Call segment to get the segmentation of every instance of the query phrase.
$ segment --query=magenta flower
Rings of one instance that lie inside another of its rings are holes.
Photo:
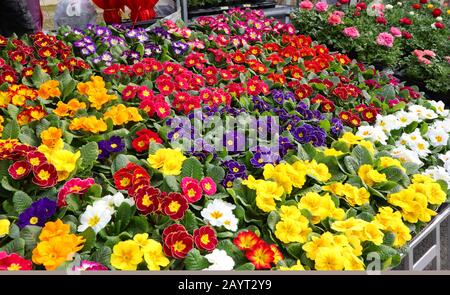
[[[328,8],[328,4],[325,2],[318,2],[317,4],[316,2],[315,10],[320,13],[323,12],[325,12]]]
[[[378,45],[383,46],[390,48],[393,46],[394,38],[394,36],[389,33],[385,32],[382,32],[377,36],[376,41]]]
[[[312,2],[308,0],[303,0],[305,1],[301,1],[299,5],[300,8],[306,10],[311,10],[313,7],[314,6]]]
[[[57,196],[57,203],[58,207],[63,207],[67,205],[66,201],[66,197],[70,194],[84,194],[94,183],[95,185],[95,180],[92,178],[81,179],[79,178],[72,178],[63,185]]]
[[[401,37],[402,35],[402,33],[400,29],[396,27],[391,27],[390,29],[390,33],[395,37]]]
[[[361,35],[356,27],[348,27],[343,30],[344,35],[352,39],[355,39],[359,37]]]
[[[336,14],[331,14],[328,19],[328,23],[333,26],[338,25],[342,23],[342,20],[340,16]]]

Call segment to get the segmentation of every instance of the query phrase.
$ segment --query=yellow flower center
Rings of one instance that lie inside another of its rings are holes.
[[[173,249],[177,252],[182,252],[186,247],[186,246],[182,241],[178,241],[173,245]]]
[[[40,179],[45,181],[49,179],[50,178],[50,174],[49,172],[45,170],[41,170],[38,174],[38,176]]]
[[[130,183],[130,179],[128,178],[124,178],[120,180],[120,182],[121,186],[125,187],[129,185]]]
[[[209,238],[208,234],[203,234],[205,235],[202,235],[200,239],[203,245],[204,244],[209,244],[210,241]]]
[[[211,184],[210,183],[206,183],[205,185],[205,189],[208,190],[212,189],[211,188]]]
[[[221,218],[223,215],[223,213],[219,211],[213,211],[210,215],[212,218],[217,219]]]
[[[178,212],[179,208],[180,210],[181,205],[180,203],[176,201],[172,201],[169,205],[168,207],[170,212],[175,213],[173,212]]]
[[[72,187],[71,187],[70,191],[73,192],[78,192],[82,190],[82,188],[80,186],[76,185]]]
[[[34,216],[35,217],[31,217],[29,221],[30,224],[34,225],[38,223],[39,219],[38,218]]]
[[[435,137],[436,141],[438,142],[442,142],[443,140],[442,136],[439,136],[439,135]]]
[[[13,263],[7,268],[9,272],[10,271],[17,271],[21,269],[21,266],[19,264]]]
[[[151,206],[153,203],[153,202],[148,195],[145,195],[142,200],[142,204],[147,207]]]
[[[19,175],[23,175],[26,171],[27,170],[23,167],[18,167],[20,168],[16,169],[16,174]]]
[[[117,144],[113,143],[109,146],[112,146],[110,147],[114,149],[117,148]]]
[[[97,215],[95,215],[89,219],[88,224],[91,227],[93,227],[99,223],[100,219]]]
[[[194,197],[196,193],[194,189],[189,189],[188,192],[188,196],[190,197]]]

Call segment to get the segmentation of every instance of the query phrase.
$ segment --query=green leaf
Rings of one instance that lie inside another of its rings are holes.
[[[289,244],[289,246],[287,248],[288,253],[290,254],[297,259],[301,259],[300,258],[303,252],[302,248],[302,244],[298,243],[291,243],[293,244]]]
[[[358,145],[356,146],[355,146],[352,152],[352,156],[358,161],[359,166],[366,164],[370,164],[371,165],[373,164],[373,160],[371,154],[365,147]]]
[[[236,246],[229,240],[223,240],[218,243],[217,248],[226,251],[229,256],[234,260],[236,265],[247,263],[248,261],[241,250]]]
[[[21,256],[24,256],[25,248],[25,243],[24,239],[20,238],[18,238],[11,241],[7,244],[4,246],[0,248],[0,251],[4,251],[8,253],[9,254],[15,253]]]
[[[50,80],[50,76],[48,74],[44,72],[40,66],[36,66],[34,69],[33,74],[31,78],[31,80],[33,83],[33,85],[37,88],[46,81]]]
[[[394,244],[396,236],[393,232],[388,232],[384,234],[383,243],[384,244],[388,246],[392,246]]]
[[[27,194],[21,191],[18,191],[14,193],[13,200],[14,208],[17,212],[19,214],[21,213],[31,205],[33,201]]]
[[[8,177],[3,177],[2,181],[1,179],[1,184],[4,189],[8,191],[13,192],[19,191],[19,190],[12,186],[9,182]]]
[[[199,250],[194,248],[189,252],[184,260],[185,266],[187,270],[201,270],[207,268],[210,264],[206,258],[201,255]]]
[[[12,223],[13,224],[10,224],[8,236],[13,239],[15,239],[19,237],[20,237],[20,229],[16,224]]]
[[[186,160],[185,160],[182,166],[181,176],[182,178],[187,177],[191,177],[200,180],[204,177],[202,164],[200,162],[197,158],[192,157]]]
[[[133,214],[131,206],[127,203],[123,202],[117,210],[115,218],[116,226],[116,233],[119,233],[123,231],[128,225],[130,221],[132,214]]]
[[[319,126],[323,129],[328,132],[330,130],[331,126],[330,121],[328,120],[322,120],[321,122],[320,120]]]
[[[2,139],[17,139],[20,133],[20,128],[16,120],[14,119],[15,120],[10,120],[4,127],[2,135]]]
[[[81,201],[79,196],[74,194],[70,194],[66,197],[67,209],[69,211],[76,212],[80,211],[81,207]]]
[[[149,230],[149,224],[145,216],[139,215],[140,216],[135,216],[131,217],[129,225],[127,230],[133,235],[140,233],[147,233]]]
[[[125,167],[130,162],[129,158],[125,155],[121,154],[119,154],[114,160],[112,164],[111,169],[113,174],[119,170],[120,169]]]
[[[91,250],[94,245],[95,245],[96,239],[96,234],[94,230],[90,227],[87,228],[87,229],[83,231],[80,235],[84,237],[85,239],[84,247],[82,248],[81,252],[87,251]]]
[[[169,189],[175,192],[179,192],[180,190],[180,185],[178,182],[176,177],[172,175],[166,175],[165,177],[164,175],[164,180],[163,180],[165,184],[166,184]]]
[[[349,156],[345,156],[343,160],[344,162],[345,167],[348,173],[353,174],[351,175],[356,175],[358,171],[359,167],[358,161],[353,158],[354,157]]]
[[[8,108],[8,113],[11,118],[17,118],[17,114],[18,115],[20,110],[19,109],[18,107],[12,104],[9,104],[7,110]]]
[[[39,237],[40,234],[42,229],[40,226],[28,225],[21,231],[20,236],[25,242],[25,248],[27,252],[30,251],[35,248],[36,244],[38,243]]]
[[[225,176],[225,172],[223,168],[219,166],[211,165],[210,165],[207,170],[207,176],[210,176],[216,183],[216,184],[223,180],[224,176]]]
[[[101,185],[97,184],[92,184],[94,185],[90,186],[88,190],[86,191],[85,196],[91,196],[95,198],[101,198],[102,194],[102,189]]]
[[[81,163],[81,169],[84,170],[90,170],[92,167],[98,156],[98,148],[97,143],[93,142],[89,142],[89,143],[81,147],[80,151],[82,160]]]
[[[110,260],[111,252],[112,254],[111,248],[105,246],[103,247],[102,247],[97,250],[91,255],[90,260],[95,261],[102,264],[106,266],[110,266]]]
[[[194,214],[190,211],[186,211],[186,212],[182,220],[181,219],[181,224],[184,225],[188,232],[189,231],[193,231],[193,230],[198,228],[198,223]]]
[[[235,270],[242,271],[249,270],[247,271],[254,270],[255,270],[255,266],[252,263],[248,262],[248,263],[243,264],[238,267],[235,268]]]
[[[268,216],[267,221],[267,223],[270,229],[274,232],[275,232],[275,228],[276,224],[280,221],[280,216],[277,211],[271,211]]]

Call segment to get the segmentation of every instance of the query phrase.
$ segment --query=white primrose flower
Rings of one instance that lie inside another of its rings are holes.
[[[388,10],[389,10],[393,9],[393,5],[389,4],[388,4],[384,7]]]
[[[450,175],[448,171],[443,167],[442,167],[436,166],[438,167],[432,167],[425,170],[423,174],[431,177],[436,180],[441,180],[446,181],[449,186],[450,186]]]
[[[428,119],[426,115],[427,115],[427,113],[428,109],[420,105],[413,105],[409,107],[409,111],[415,113],[418,117],[418,118],[422,120],[427,119]]]
[[[446,120],[439,121],[435,121],[431,126],[436,129],[441,129],[448,133],[450,133],[450,119],[444,119]]]
[[[392,156],[399,159],[402,162],[409,162],[414,163],[420,165],[424,164],[423,163],[420,159],[418,155],[413,151],[408,149],[408,148],[401,146],[394,148],[391,152]]]
[[[420,141],[424,140],[421,134],[420,133],[419,129],[415,129],[412,133],[403,133],[400,138],[398,142],[400,145],[405,146],[412,147],[410,146],[415,146],[418,141]]]
[[[412,112],[407,112],[402,110],[397,112],[396,111],[395,115],[398,119],[398,123],[401,128],[403,128],[407,126],[413,122],[418,122],[419,120],[418,116],[417,114]]]
[[[435,19],[440,22],[444,19],[440,16]]]
[[[418,154],[420,158],[421,157],[424,158],[430,154],[432,152],[429,150],[430,144],[425,140],[423,139],[415,141],[411,146],[410,145],[411,150]]]
[[[398,119],[396,116],[392,115],[383,116],[379,114],[378,114],[376,119],[376,123],[375,126],[377,127],[381,127],[381,128],[385,133],[389,133],[392,130],[396,130],[400,128],[401,128],[399,124]]]
[[[440,154],[438,157],[439,159],[445,163],[445,162],[450,161],[450,151],[448,151],[444,154]]]
[[[450,114],[450,110],[446,109],[445,110],[445,105],[442,101],[436,102],[438,101],[429,100],[430,104],[436,109],[437,114],[441,116],[446,117]]]
[[[449,134],[444,130],[439,128],[440,129],[434,128],[429,128],[429,129],[426,135],[430,142],[433,147],[443,146],[447,144],[449,138]]]
[[[383,144],[386,144],[386,141],[388,138],[381,127],[379,126],[376,127],[372,126],[360,126],[357,131],[356,135],[372,141],[373,142],[377,142],[377,141]]]
[[[437,115],[433,110],[427,109],[424,113],[424,117],[427,119],[434,119],[438,117],[438,113]]]
[[[404,4],[401,2],[397,2],[398,7],[399,6],[402,6]]]
[[[409,14],[410,15],[412,16],[416,14],[412,11],[410,11]]]
[[[114,214],[115,211],[115,207],[120,207],[120,206],[123,202],[128,203],[132,207],[135,203],[133,199],[124,197],[125,196],[121,193],[119,192],[113,195],[108,195],[99,200],[95,201],[93,205],[99,204],[103,204],[111,209]]]
[[[228,255],[225,250],[215,249],[214,249],[212,253],[205,255],[205,257],[212,265],[205,269],[203,270],[208,270],[208,271],[212,270],[214,271],[219,270],[224,271],[233,270],[235,263],[233,259],[229,256]]]
[[[206,208],[203,209],[200,214],[204,218],[206,222],[210,223],[212,226],[216,226],[218,227],[223,226],[228,229],[233,231],[237,231],[237,220],[232,211],[236,206],[232,204],[223,201],[219,199],[214,199],[213,202],[209,203]]]
[[[106,206],[102,203],[100,203],[94,206],[88,205],[84,213],[80,217],[80,223],[81,223],[78,227],[78,232],[82,232],[90,227],[97,233],[104,228],[108,224],[111,219],[112,212],[110,208]]]

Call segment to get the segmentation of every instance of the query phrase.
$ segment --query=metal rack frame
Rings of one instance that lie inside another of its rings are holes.
[[[402,260],[405,260],[405,266],[399,270],[420,271],[425,270],[426,267],[435,260],[436,262],[436,270],[441,270],[442,260],[441,253],[442,243],[446,243],[441,238],[441,224],[447,223],[448,228],[447,229],[449,233],[447,243],[447,260],[450,260],[450,205],[447,205],[447,207],[443,209],[425,229],[408,244],[408,253],[402,256]],[[421,257],[416,260],[414,258],[415,249],[428,237],[432,237],[433,243],[431,246]]]

